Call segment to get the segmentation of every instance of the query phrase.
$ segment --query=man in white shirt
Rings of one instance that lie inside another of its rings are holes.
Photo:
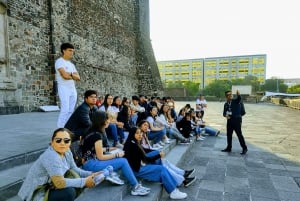
[[[76,104],[77,98],[77,93],[74,80],[79,82],[80,77],[76,69],[74,64],[70,60],[72,59],[74,52],[74,46],[69,43],[63,43],[61,46],[61,50],[62,56],[56,60],[55,65],[56,75],[56,79],[58,86],[58,94],[60,101],[60,112],[57,123],[57,128],[63,128],[74,110]]]

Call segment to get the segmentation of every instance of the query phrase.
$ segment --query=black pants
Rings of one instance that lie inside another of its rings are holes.
[[[74,201],[76,197],[76,192],[75,188],[69,187],[70,188],[56,189],[51,189],[49,193],[48,200],[49,201]]]
[[[233,130],[236,133],[240,144],[243,149],[247,149],[247,147],[243,136],[242,133],[241,127],[242,123],[242,118],[240,117],[231,117],[231,118],[227,120],[227,149],[230,149],[231,151],[232,145],[232,140]]]

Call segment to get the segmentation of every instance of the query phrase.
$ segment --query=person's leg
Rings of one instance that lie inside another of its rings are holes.
[[[121,142],[124,143],[126,143],[124,141],[125,137],[124,130],[125,129],[117,127],[117,132],[119,137],[120,135]]]
[[[118,135],[117,128],[116,124],[109,124],[109,126],[105,129],[107,133],[107,135],[111,136],[113,138],[114,142],[114,145],[117,141],[118,143]]]
[[[69,187],[70,188],[56,189],[51,189],[49,192],[48,201],[56,201],[60,200],[67,201],[74,201],[76,197],[76,192],[75,188]]]
[[[183,177],[185,171],[183,170],[182,170],[169,162],[168,160],[164,159],[162,161],[163,166],[166,167],[175,180],[176,180],[177,186],[181,185],[185,179],[184,176]]]
[[[160,151],[156,150],[146,153],[146,156],[149,157],[153,157],[160,154]],[[158,159],[154,162],[154,164],[161,165],[162,163],[161,159],[160,158]]]
[[[164,166],[160,165],[152,165],[148,164],[144,166],[142,166],[140,167],[140,171],[137,173],[135,173],[136,176],[144,179],[149,181],[160,182],[162,183],[166,191],[170,194],[176,188],[177,184],[175,180],[169,172]]]
[[[59,86],[58,87],[58,92],[60,103],[60,111],[57,123],[57,127],[59,128],[63,128],[69,117],[69,112],[70,102],[69,104],[70,98],[70,92],[68,88],[67,87]]]
[[[75,88],[69,91],[70,92],[69,101],[69,109],[67,119],[68,120],[74,111],[76,105],[77,99],[77,92]]]
[[[241,127],[241,121],[236,120],[235,122],[234,129],[237,135],[240,145],[243,149],[244,150],[248,149],[247,148],[244,138],[242,134]]]
[[[148,135],[148,139],[150,140],[154,140],[154,144],[158,143],[158,142],[162,141],[163,137],[166,133],[166,130],[164,129],[160,131],[150,131]]]
[[[233,127],[233,123],[230,121],[232,120],[228,121],[227,122],[227,149],[230,150],[232,149],[232,141]]]
[[[116,171],[121,170],[121,171],[124,176],[132,186],[136,186],[138,183],[131,168],[128,163],[127,159],[123,158],[116,158],[114,159],[101,161],[97,159],[91,159],[86,162],[83,166],[83,169],[94,172],[103,170],[105,168],[110,165],[113,167],[114,171]]]
[[[205,133],[209,134],[211,136],[216,136],[218,131],[218,130],[215,129],[211,127],[207,126],[205,126],[204,130],[205,128]]]
[[[172,137],[180,141],[185,141],[186,140],[177,128],[171,127],[170,131],[171,139]]]

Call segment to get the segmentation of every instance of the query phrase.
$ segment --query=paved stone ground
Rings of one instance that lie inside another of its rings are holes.
[[[223,133],[218,137],[206,137],[205,141],[196,142],[188,155],[181,162],[181,167],[187,169],[192,167],[197,169],[195,176],[199,179],[192,185],[184,190],[189,196],[187,200],[208,201],[298,201],[300,200],[300,151],[299,140],[300,134],[299,130],[300,126],[300,111],[284,107],[265,104],[245,104],[247,114],[243,119],[243,131],[249,150],[246,156],[239,155],[241,148],[236,137],[234,138],[232,153],[224,153],[219,151],[226,147],[226,141],[225,128],[226,120],[222,118],[223,103],[209,103],[204,119],[212,126],[220,129]],[[164,195],[162,200],[169,200],[168,196]],[[182,102],[177,105],[182,107]]]
[[[219,151],[226,146],[225,126],[226,121],[222,116],[223,103],[219,102],[209,102],[204,118],[210,126],[220,129],[222,133],[219,137],[207,137],[205,141],[197,142],[193,144],[189,154],[180,162],[180,167],[187,169],[193,167],[197,169],[195,175],[199,178],[194,184],[187,188],[180,188],[189,194],[188,200],[218,201],[222,200],[229,201],[280,201],[300,201],[300,190],[299,186],[300,180],[300,111],[285,107],[268,104],[245,104],[247,114],[243,119],[243,126],[242,128],[249,150],[246,156],[241,156],[239,153],[241,149],[236,138],[234,136],[232,153],[224,153]],[[0,133],[4,142],[0,147],[0,161],[9,157],[42,148],[46,147],[49,142],[50,136],[55,128],[58,112],[51,112],[49,113],[29,113],[14,115],[0,115]],[[178,102],[175,107],[178,109],[188,103],[194,106],[194,102]],[[164,195],[161,200],[169,200],[168,196]]]

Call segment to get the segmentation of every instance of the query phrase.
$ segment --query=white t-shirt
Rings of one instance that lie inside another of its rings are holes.
[[[58,85],[65,86],[74,86],[75,88],[75,84],[74,80],[67,80],[63,78],[58,70],[58,69],[62,68],[68,73],[70,73],[77,72],[77,71],[74,64],[71,61],[63,59],[61,56],[60,58],[56,60],[55,64],[56,76],[56,80],[58,84]]]
[[[198,104],[207,105],[207,101],[205,99],[203,100],[197,99],[196,102],[196,106]],[[205,109],[204,105],[203,107],[200,108],[202,109],[199,109],[196,107],[195,111],[204,111]]]

